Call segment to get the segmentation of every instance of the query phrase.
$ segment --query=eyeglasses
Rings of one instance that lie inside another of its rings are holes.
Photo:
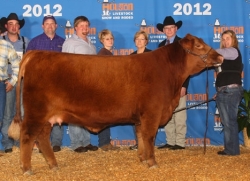
[[[175,28],[177,26],[168,26],[170,27],[165,27],[162,29],[167,30],[171,30]]]

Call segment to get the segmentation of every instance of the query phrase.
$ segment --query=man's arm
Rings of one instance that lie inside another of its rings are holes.
[[[64,41],[62,48],[62,52],[73,53],[75,53],[74,49],[74,45],[73,47],[72,45],[69,40],[70,39],[68,39]]]
[[[19,68],[20,59],[15,50],[12,46],[12,48],[10,47],[8,51],[8,57],[9,61],[11,64],[12,69],[12,73],[11,77],[9,81],[6,82],[9,82],[13,87],[16,83],[18,78]]]

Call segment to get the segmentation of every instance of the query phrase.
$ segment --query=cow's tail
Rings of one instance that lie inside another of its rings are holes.
[[[11,124],[8,130],[8,136],[14,139],[14,140],[18,140],[20,137],[20,128],[22,120],[21,109],[21,102],[22,94],[21,90],[24,79],[24,77],[25,69],[26,65],[30,59],[29,56],[26,55],[30,53],[26,53],[21,62],[20,63],[19,67],[19,71],[17,83],[16,90],[16,113],[14,119],[13,119]],[[26,56],[27,58],[25,58]]]

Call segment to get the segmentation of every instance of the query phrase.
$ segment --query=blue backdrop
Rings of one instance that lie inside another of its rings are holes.
[[[66,0],[8,0],[1,3],[1,17],[6,17],[12,12],[17,13],[20,19],[25,18],[25,24],[21,31],[21,35],[25,36],[31,39],[44,31],[41,27],[43,16],[48,14],[52,14],[56,17],[58,25],[57,34],[65,38],[70,37],[74,32],[72,25],[74,18],[80,15],[88,16],[91,24],[90,38],[97,48],[97,52],[102,46],[98,40],[98,32],[104,29],[109,29],[113,32],[115,39],[113,55],[124,55],[129,54],[135,50],[133,39],[134,34],[139,30],[143,29],[149,33],[149,40],[148,48],[153,50],[157,48],[159,42],[165,39],[165,35],[158,31],[156,27],[156,23],[163,23],[165,16],[172,16],[176,21],[183,20],[183,25],[178,31],[178,35],[182,37],[189,33],[201,38],[208,44],[214,48],[219,48],[220,34],[227,29],[231,29],[236,32],[244,62],[244,71],[242,75],[242,79],[245,89],[249,89],[249,82],[246,78],[250,74],[249,70],[250,50],[250,34],[244,32],[250,32],[250,0],[237,0],[232,3],[227,0],[212,0],[208,1],[202,0],[147,0],[143,1],[135,0],[74,0],[70,1]],[[203,104],[188,110],[188,117],[187,121],[188,129],[186,137],[187,140],[186,145],[204,145],[204,134],[207,128],[207,134],[206,145],[219,145],[223,144],[223,135],[222,128],[219,117],[215,116],[215,103],[211,102],[208,104]],[[213,70],[208,70],[192,77],[190,81],[188,92],[187,106],[200,103],[206,100],[206,81],[208,74],[209,90],[209,99],[213,96],[215,92],[214,84],[216,77]],[[128,125],[125,126],[116,126],[111,128],[111,136],[114,144],[119,145],[134,145],[134,136],[132,127]],[[165,133],[163,128],[159,128],[155,145],[165,144]],[[67,129],[65,125],[65,132],[63,142],[63,146],[69,146],[70,142]],[[99,140],[96,135],[92,134],[91,137],[92,144],[97,145]],[[208,110],[208,123],[206,127],[206,116]],[[242,143],[242,137],[240,134],[240,140]]]

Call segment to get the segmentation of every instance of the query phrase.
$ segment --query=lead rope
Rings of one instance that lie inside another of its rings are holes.
[[[206,120],[205,127],[206,125],[204,136],[204,155],[206,152],[206,138],[208,127],[208,102],[207,104],[207,109],[206,116]],[[207,72],[206,87],[206,97],[208,101],[209,93],[208,78],[208,67],[207,69],[206,73]]]

